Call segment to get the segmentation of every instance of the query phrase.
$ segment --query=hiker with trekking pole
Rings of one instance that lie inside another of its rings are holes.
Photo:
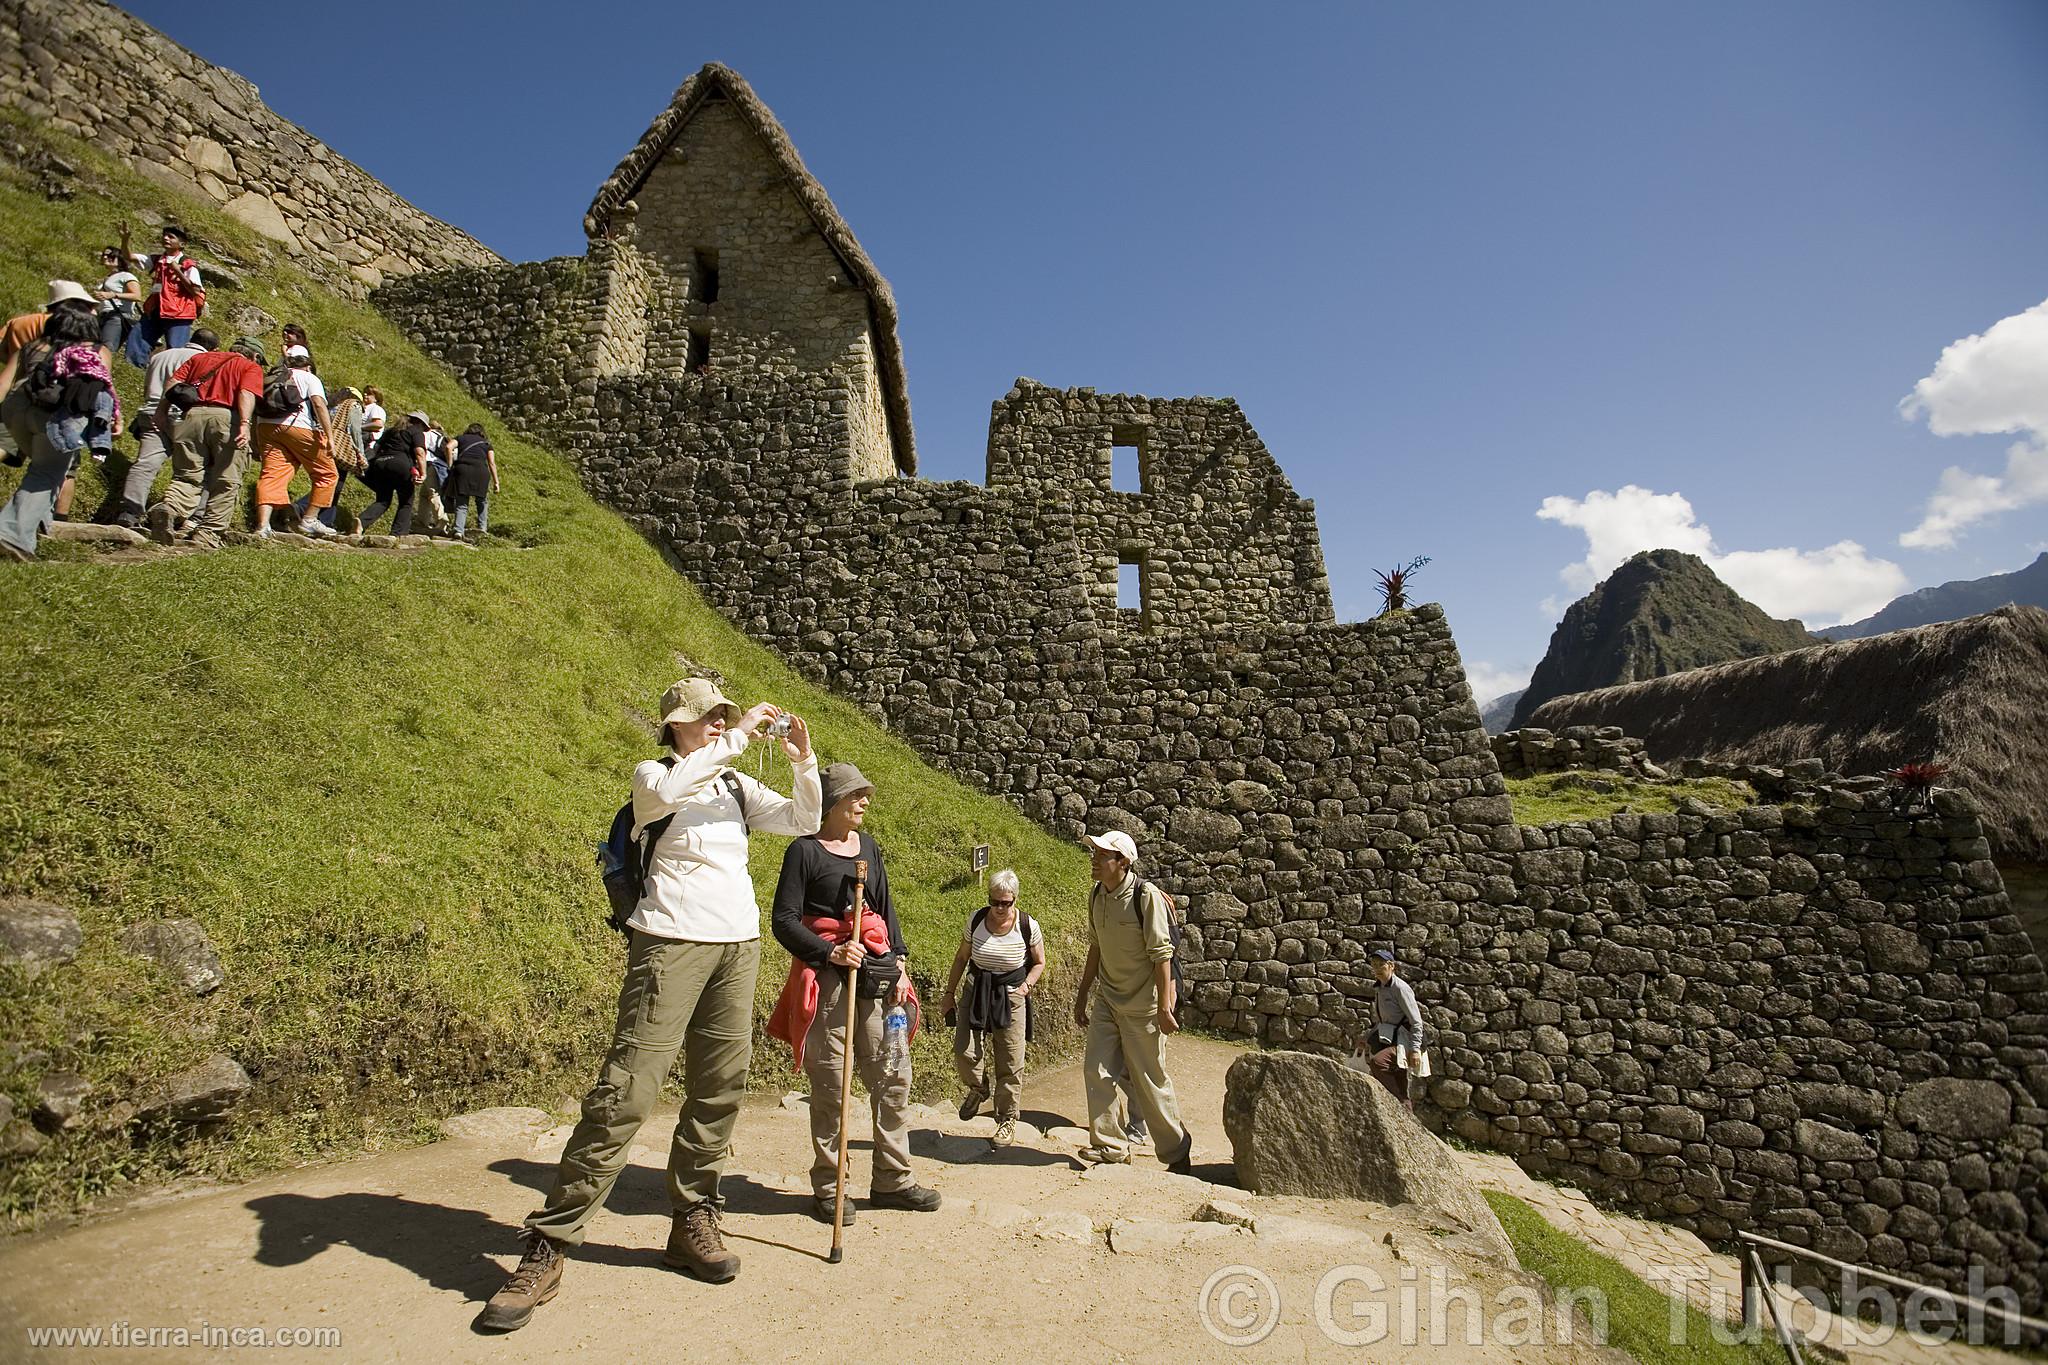
[[[792,955],[791,971],[766,1031],[789,1044],[810,1082],[812,1216],[834,1227],[833,1262],[839,1261],[843,1228],[856,1222],[856,1208],[845,1189],[852,1078],[845,1058],[851,1044],[854,1067],[868,1090],[873,1124],[873,1162],[868,1207],[930,1213],[941,1205],[939,1192],[916,1184],[909,1165],[908,1110],[911,1077],[909,1043],[918,1026],[919,1004],[909,973],[906,949],[878,843],[861,828],[875,789],[852,763],[834,763],[822,775],[825,814],[816,835],[793,841],[786,852],[771,911],[774,936]]]
[[[525,1220],[526,1251],[519,1265],[476,1322],[480,1330],[511,1331],[559,1292],[566,1250],[579,1244],[624,1166],[633,1138],[660,1098],[663,1081],[680,1052],[685,1056],[685,1094],[670,1151],[667,1185],[675,1216],[662,1263],[713,1284],[733,1280],[741,1264],[720,1238],[720,1185],[751,1059],[753,1006],[759,960],[760,918],[747,865],[750,832],[804,835],[818,830],[823,792],[805,721],[765,702],[744,713],[708,679],[691,678],[672,685],[662,697],[660,717],[669,752],[634,770],[630,804],[617,815],[599,856],[614,926],[630,938],[614,1036],[543,1207]],[[779,742],[794,771],[793,795],[784,797],[730,765],[751,743]]]

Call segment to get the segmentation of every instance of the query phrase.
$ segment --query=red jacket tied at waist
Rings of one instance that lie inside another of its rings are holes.
[[[767,1026],[767,1034],[791,1045],[796,1067],[803,1065],[804,1041],[816,1012],[820,989],[816,969],[799,959],[792,959],[790,972]],[[892,950],[885,920],[874,912],[863,910],[860,935],[863,946],[872,955],[886,955]],[[844,917],[805,917],[802,922],[806,928],[834,946],[846,941],[850,932]],[[911,1032],[914,1037],[920,1013],[913,985],[909,995]]]

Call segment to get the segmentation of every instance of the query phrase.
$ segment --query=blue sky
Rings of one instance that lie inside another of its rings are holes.
[[[608,6],[595,24],[560,6],[354,3],[350,40],[323,43],[254,9],[147,2],[132,11],[260,86],[268,102],[409,197],[515,260],[581,252],[580,218],[593,191],[689,72],[708,59],[740,69],[779,116],[898,294],[924,474],[980,480],[989,404],[1019,375],[1111,391],[1234,395],[1319,516],[1339,617],[1371,614],[1371,569],[1430,554],[1416,589],[1445,605],[1482,698],[1527,676],[1561,608],[1628,553],[1662,543],[1704,553],[1753,600],[1812,625],[1864,615],[1907,588],[2017,568],[2048,546],[2048,307],[2048,199],[2048,6],[2031,0],[1523,4]]]

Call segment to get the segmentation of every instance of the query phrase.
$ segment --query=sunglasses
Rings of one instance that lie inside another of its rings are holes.
[[[1012,908],[1016,903],[1015,898],[1006,900],[991,900],[990,903],[991,908]]]

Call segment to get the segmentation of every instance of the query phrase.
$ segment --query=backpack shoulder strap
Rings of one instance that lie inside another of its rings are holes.
[[[650,823],[642,829],[639,843],[638,858],[638,871],[640,883],[643,887],[651,866],[655,845],[675,817],[672,812]],[[672,753],[664,756],[660,760],[665,767],[672,767],[676,761]]]
[[[1029,916],[1019,908],[1018,913],[1020,930],[1024,952],[1024,965],[1028,968],[1030,961],[1030,951],[1033,925]]]
[[[740,809],[743,832],[751,833],[750,824],[743,787],[735,770],[728,768],[721,772],[721,779]]]
[[[990,910],[986,906],[975,911],[970,920],[968,927],[968,933],[970,940],[974,931],[982,927]]]
[[[1149,884],[1143,879],[1133,874],[1133,885],[1132,902],[1134,914],[1142,926],[1144,910],[1144,897]]]

